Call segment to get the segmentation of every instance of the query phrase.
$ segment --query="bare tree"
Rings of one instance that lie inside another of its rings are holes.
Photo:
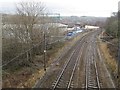
[[[44,14],[45,10],[45,6],[40,2],[19,2],[21,3],[17,4],[17,14],[18,16],[20,21],[19,21],[23,27],[24,27],[27,34],[27,36],[30,40],[31,41],[31,45],[33,45],[34,37],[35,37],[34,32],[34,28],[35,30],[34,26],[40,22],[41,18]]]
[[[39,42],[40,42],[40,41],[42,37],[41,28],[40,29],[38,23],[41,23],[41,21],[43,17],[45,10],[46,10],[44,5],[40,2],[21,2],[17,4],[16,9],[16,14],[12,15],[8,14],[2,16],[4,16],[3,23],[4,21],[3,30],[3,56],[4,60],[8,61],[8,60],[13,58],[25,50],[29,49],[30,48],[35,44]],[[9,54],[6,54],[7,53]]]

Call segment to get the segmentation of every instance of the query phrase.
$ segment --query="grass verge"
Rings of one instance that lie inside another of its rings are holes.
[[[98,43],[100,50],[104,57],[104,61],[107,66],[108,69],[111,74],[112,77],[116,85],[118,83],[116,81],[118,80],[116,79],[117,73],[117,64],[116,60],[111,54],[111,52],[109,48],[108,47],[108,46],[106,42],[102,42],[99,38]]]

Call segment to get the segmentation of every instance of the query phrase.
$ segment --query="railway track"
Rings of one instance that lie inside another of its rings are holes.
[[[72,54],[64,66],[64,67],[61,72],[59,76],[58,76],[56,81],[54,82],[52,86],[52,90],[55,90],[57,88],[67,88],[68,89],[73,87],[72,81],[74,76],[75,71],[77,67],[78,62],[80,59],[82,52],[80,52],[80,47],[82,51],[83,46],[83,44],[81,48],[79,45],[77,47]],[[77,55],[80,54],[77,58],[76,54]],[[74,62],[74,66],[73,64]]]
[[[85,88],[88,89],[96,89],[94,88],[100,89],[100,84],[98,74],[99,74],[97,68],[95,54],[96,54],[95,51],[95,47],[94,49],[95,43],[94,41],[91,41],[89,45],[89,50],[87,54],[88,54],[88,58],[86,60],[86,67],[85,65],[86,69],[85,73],[86,71],[85,84]]]

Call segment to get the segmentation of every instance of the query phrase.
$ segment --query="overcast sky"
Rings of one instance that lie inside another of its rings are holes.
[[[118,9],[118,1],[120,1],[120,0],[33,0],[38,2],[39,1],[44,3],[47,8],[48,11],[54,13],[59,13],[63,16],[70,16],[74,15],[75,16],[97,16],[97,17],[99,16],[106,17],[110,16],[112,12],[116,12]],[[22,1],[32,1],[30,0],[0,0],[0,12],[7,12],[9,13],[14,12],[15,8],[15,3]]]

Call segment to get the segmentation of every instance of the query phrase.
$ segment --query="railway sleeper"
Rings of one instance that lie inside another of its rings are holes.
[[[88,89],[95,89],[99,87],[93,86],[88,86]]]

